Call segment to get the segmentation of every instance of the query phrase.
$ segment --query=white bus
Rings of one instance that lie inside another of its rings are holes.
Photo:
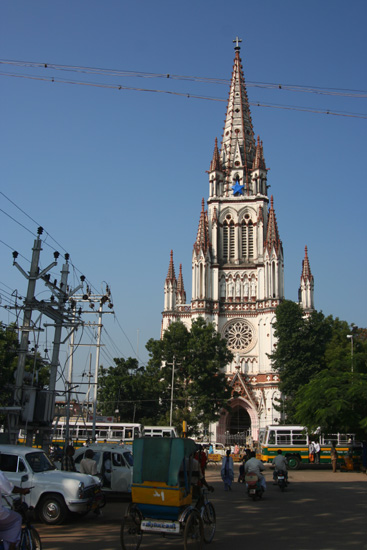
[[[138,423],[112,422],[95,422],[95,441],[93,441],[93,422],[87,421],[70,419],[69,424],[69,443],[74,445],[76,448],[88,443],[117,443],[132,444],[133,440],[142,436],[143,430],[143,425]],[[53,443],[56,443],[63,447],[65,443],[66,433],[66,419],[61,419],[54,422]]]
[[[179,437],[175,428],[171,426],[144,426],[143,431],[143,436],[146,437],[161,437],[172,438]]]

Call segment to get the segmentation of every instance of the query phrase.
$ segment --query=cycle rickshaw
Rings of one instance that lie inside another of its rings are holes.
[[[134,440],[133,447],[134,465],[132,491],[132,501],[128,508],[122,521],[121,530],[121,545],[124,550],[138,550],[141,543],[143,534],[150,533],[161,534],[166,537],[183,537],[185,550],[198,550],[202,548],[203,542],[212,542],[216,525],[215,511],[211,502],[207,501],[206,494],[202,489],[195,495],[198,486],[193,485],[196,464],[193,459],[196,448],[195,442],[189,439],[171,438],[141,438]]]

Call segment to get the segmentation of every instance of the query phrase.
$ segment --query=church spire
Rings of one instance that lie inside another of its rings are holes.
[[[255,156],[253,168],[255,171],[255,169],[266,170],[266,166],[263,151],[263,144],[261,140],[260,142],[260,138],[258,135],[257,140],[257,142]]]
[[[205,256],[211,247],[209,237],[209,228],[207,211],[205,211],[204,206],[204,197],[202,200],[202,208],[199,223],[198,231],[196,240],[194,244],[194,250],[197,256],[201,250]]]
[[[279,234],[274,207],[273,195],[271,197],[271,206],[269,212],[267,230],[266,234],[266,238],[264,248],[268,250],[269,254],[273,248],[278,255],[281,250],[282,253],[282,243],[280,239]]]
[[[221,171],[222,169],[221,163],[220,160],[218,146],[218,141],[216,137],[215,139],[215,145],[214,149],[213,156],[210,166],[210,172],[217,171]]]
[[[252,169],[256,146],[250,110],[240,54],[240,48],[239,44],[240,40],[236,37],[235,56],[226,115],[226,116],[220,155],[222,165],[226,170],[229,185],[232,180],[230,176],[233,170],[241,172],[242,185],[245,185],[250,176],[250,170]]]
[[[173,259],[173,250],[171,250],[170,255],[170,259],[167,277],[166,278],[164,288],[164,309],[165,311],[174,309],[176,304],[176,299],[177,283],[174,266]]]
[[[173,250],[171,250],[170,255],[170,259],[167,277],[166,278],[166,282],[172,282],[176,281],[175,271],[174,267],[173,258]]]
[[[179,270],[179,274],[177,284],[177,292],[176,296],[177,296],[176,300],[177,304],[186,304],[186,293],[184,289],[184,285],[182,271],[182,264],[180,264]]]
[[[305,311],[314,309],[314,278],[311,272],[309,260],[308,255],[308,250],[306,245],[305,248],[305,256],[302,262],[302,269],[300,286],[299,291],[299,302]]]

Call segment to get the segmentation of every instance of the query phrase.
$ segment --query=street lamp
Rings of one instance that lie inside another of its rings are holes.
[[[354,335],[351,334],[347,335],[347,338],[351,340],[351,371],[353,374],[353,336]]]

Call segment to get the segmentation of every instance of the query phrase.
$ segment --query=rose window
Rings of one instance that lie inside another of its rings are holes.
[[[232,321],[225,329],[224,332],[224,337],[226,338],[228,347],[233,351],[243,352],[254,345],[254,334],[253,329],[250,324],[242,320]]]

